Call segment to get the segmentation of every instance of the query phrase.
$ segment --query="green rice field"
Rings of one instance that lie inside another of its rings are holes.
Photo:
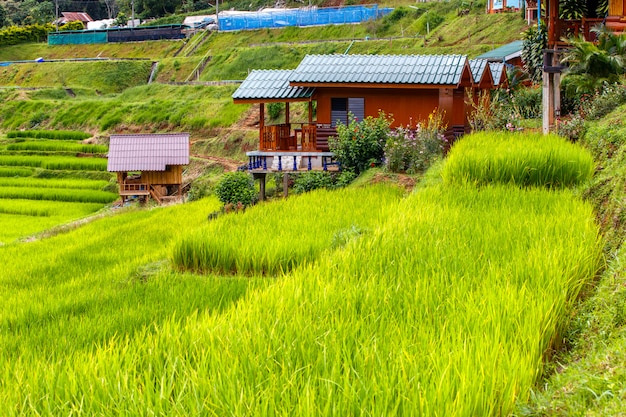
[[[108,191],[111,187],[110,181],[88,179],[95,170],[100,175],[106,170],[106,159],[93,157],[78,157],[79,154],[106,153],[108,147],[101,145],[83,144],[80,140],[92,136],[81,132],[51,131],[21,131],[9,133],[0,146],[0,237],[0,243],[5,244],[34,235],[49,229],[93,214],[118,198],[116,193]],[[37,155],[24,155],[23,152],[37,152]]]
[[[215,198],[152,210],[125,209],[72,230],[32,242],[12,243],[0,247],[0,286],[5,289],[0,305],[0,406],[6,415],[232,415],[335,416],[339,415],[502,416],[511,414],[516,403],[526,401],[542,374],[544,357],[557,345],[570,319],[574,301],[602,264],[602,244],[591,206],[565,185],[572,172],[585,171],[584,161],[554,173],[549,164],[538,164],[543,183],[533,187],[511,181],[457,180],[447,164],[459,155],[455,145],[448,160],[428,173],[425,181],[408,196],[389,183],[303,194],[208,220],[207,216],[221,207]],[[484,148],[479,163],[497,164],[511,156]]]

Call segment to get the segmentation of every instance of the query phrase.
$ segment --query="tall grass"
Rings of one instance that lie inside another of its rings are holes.
[[[26,141],[24,142],[20,142],[7,145],[6,149],[9,151],[23,151],[28,150],[50,152],[65,152],[88,153],[95,153],[104,154],[108,152],[108,147],[104,145],[97,145],[77,143],[71,143],[55,141]]]
[[[0,176],[0,186],[17,187],[55,188],[84,189],[97,190],[101,190],[106,187],[109,183],[108,181],[83,179],[74,179],[70,178],[66,179],[55,179],[33,178],[4,178]]]
[[[9,199],[0,199],[0,245],[8,244],[18,239],[26,237],[92,214],[102,208],[105,204],[97,203],[76,203],[60,201]],[[0,277],[4,275],[4,270],[0,275]]]
[[[104,206],[100,203],[70,203],[62,201],[33,200],[21,199],[0,199],[0,213],[39,217],[48,217],[55,216],[67,218],[78,218],[95,212]]]
[[[243,214],[223,216],[182,239],[175,247],[171,260],[176,267],[193,271],[235,274],[276,274],[288,271],[301,264],[317,259],[325,249],[344,244],[364,233],[388,214],[389,206],[396,203],[402,191],[386,186],[331,191],[320,190],[269,205],[258,205],[249,209]]]
[[[575,186],[590,179],[594,169],[594,163],[591,154],[584,149],[569,142],[565,139],[554,135],[545,136],[538,134],[516,134],[500,132],[481,132],[464,137],[453,145],[442,175],[447,183],[471,182],[476,184],[509,183],[521,186],[544,186],[552,188]]]
[[[0,189],[0,199],[19,199],[42,200],[93,203],[100,203],[105,204],[110,203],[118,198],[117,194],[109,192],[96,190],[86,189],[50,188],[24,187],[1,186]]]
[[[68,140],[82,140],[90,137],[92,135],[84,132],[76,131],[43,130],[25,130],[21,131],[10,131],[5,135],[9,138],[30,138],[45,139]]]
[[[115,331],[108,320],[120,323],[127,301],[86,297],[88,282],[112,297],[114,293],[97,270],[116,263],[124,244],[106,252],[75,247],[63,255],[44,242],[20,250],[19,261],[40,253],[44,260],[28,261],[18,270],[10,263],[8,272],[25,279],[3,304],[3,312],[14,337],[3,339],[0,405],[15,414],[67,414],[78,408],[85,414],[105,414],[112,409],[124,414],[297,415],[408,415],[491,416],[508,415],[517,399],[524,401],[542,369],[542,358],[565,323],[579,288],[598,268],[600,245],[591,207],[579,201],[568,191],[491,186],[481,188],[451,186],[426,188],[399,203],[385,222],[372,233],[350,241],[346,246],[299,268],[264,289],[252,291],[235,306],[221,313],[178,315],[136,332]],[[56,247],[86,238],[98,249],[120,234],[120,229],[94,228],[50,243]],[[86,313],[76,313],[76,299],[50,304],[49,285],[54,293],[78,294]],[[93,327],[95,306],[118,312]],[[141,221],[137,217],[126,222],[135,230],[169,222]],[[222,241],[243,229],[222,230]],[[113,267],[119,277],[126,277],[125,266]],[[13,248],[0,254],[13,257],[19,256]],[[23,295],[30,294],[29,306],[22,304]],[[169,244],[162,238],[149,246]],[[78,262],[86,252],[91,260]],[[15,281],[5,278],[0,283],[7,285]],[[108,334],[107,340],[89,341]],[[67,281],[68,275],[85,279]],[[32,330],[27,323],[39,323]]]
[[[103,158],[88,158],[66,157],[31,156],[5,155],[0,155],[0,166],[11,166],[38,167],[53,170],[85,170],[106,171],[107,167],[107,160]]]
[[[0,177],[27,177],[32,176],[34,171],[32,169],[28,168],[17,168],[11,167],[13,168],[0,167]]]

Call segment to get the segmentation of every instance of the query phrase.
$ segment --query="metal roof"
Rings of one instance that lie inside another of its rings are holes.
[[[289,79],[292,84],[328,84],[343,83],[404,84],[447,85],[459,85],[468,58],[463,55],[307,55],[292,73]]]
[[[523,40],[517,40],[485,53],[478,56],[477,59],[488,59],[494,61],[500,61],[505,62],[511,59],[521,56],[521,52],[523,47]]]
[[[314,92],[314,88],[289,86],[289,77],[293,70],[253,70],[234,93],[232,96],[234,100],[266,100],[299,101],[308,100]]]
[[[89,22],[93,21],[93,20],[88,13],[84,12],[61,12],[62,15],[65,20],[65,21],[69,22],[74,21]]]
[[[469,64],[473,79],[474,83],[480,83],[482,79],[485,74],[485,70],[487,67],[488,60],[484,59],[469,59]]]
[[[145,134],[111,135],[110,139],[107,171],[112,172],[143,171],[165,171],[167,165],[187,165],[189,161],[189,133],[174,133],[172,134]]]
[[[506,77],[505,66],[505,64],[501,62],[490,62],[489,65],[493,80],[494,86],[496,86],[500,85],[501,81],[503,81],[503,76]]]

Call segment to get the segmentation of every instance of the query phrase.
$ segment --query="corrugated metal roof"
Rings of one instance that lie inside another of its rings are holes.
[[[107,171],[112,172],[143,171],[165,171],[167,165],[187,165],[189,161],[189,133],[175,133],[173,134],[145,134],[111,135],[110,139]]]
[[[89,22],[93,21],[93,20],[88,13],[82,12],[61,12],[64,19],[68,22],[74,21]]]
[[[503,75],[506,76],[506,73],[504,72],[505,64],[501,62],[491,62],[489,63],[490,71],[491,71],[494,84],[494,86],[498,86],[501,83]]]
[[[307,55],[291,74],[289,81],[293,84],[322,83],[365,83],[388,84],[456,85],[460,82],[464,67],[467,61],[467,57],[463,55]]]
[[[521,55],[521,53],[523,46],[523,40],[517,40],[485,53],[478,56],[477,59],[485,59],[502,61],[503,62]]]
[[[472,75],[473,81],[476,83],[480,83],[485,73],[487,66],[488,61],[485,59],[472,59],[468,61]]]
[[[293,70],[253,70],[239,87],[232,95],[233,99],[249,100],[256,99],[260,100],[264,99],[268,100],[277,99],[288,101],[295,101],[306,100],[310,98],[314,92],[314,88],[306,87],[295,87],[289,85],[289,77]]]

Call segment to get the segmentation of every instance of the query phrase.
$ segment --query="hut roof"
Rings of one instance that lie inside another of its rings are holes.
[[[292,70],[253,70],[235,92],[232,96],[234,100],[252,100],[256,99],[288,101],[307,101],[312,95],[315,88],[290,86],[289,81]]]
[[[507,80],[505,68],[505,64],[501,62],[490,62],[489,65],[492,75],[494,86],[499,86],[502,84],[506,84]]]
[[[84,23],[93,21],[93,20],[88,13],[84,12],[61,12],[63,19],[67,22],[75,21],[79,21]]]
[[[491,61],[497,61],[506,62],[510,60],[521,56],[521,52],[523,48],[523,40],[517,40],[510,43],[482,54],[477,57],[479,59],[487,59]]]
[[[189,133],[174,133],[172,134],[145,134],[111,135],[110,140],[107,168],[109,172],[148,171],[165,171],[168,165],[185,165],[189,163]]]
[[[464,71],[467,66],[467,57],[463,55],[307,55],[290,75],[289,80],[293,85],[326,84],[394,84],[407,85],[411,84],[432,85],[458,85],[461,81]]]

